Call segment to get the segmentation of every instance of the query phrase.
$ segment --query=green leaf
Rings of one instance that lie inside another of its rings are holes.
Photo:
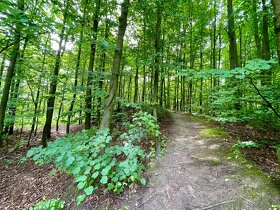
[[[98,177],[99,173],[98,170],[96,173],[95,171],[92,175],[92,178],[95,179]]]
[[[79,184],[77,186],[78,189],[83,189],[85,187],[86,183],[87,182],[82,181],[84,182],[79,182]]]
[[[93,186],[90,186],[85,189],[84,190],[84,191],[86,194],[88,196],[92,194],[94,190]]]
[[[101,173],[102,175],[106,175],[110,172],[109,171],[111,168],[112,167],[108,166],[102,170]]]
[[[73,156],[69,156],[66,162],[66,166],[70,166],[72,164],[74,164],[72,163],[76,160],[75,159]]]
[[[101,184],[106,184],[108,180],[108,177],[106,176],[102,176],[102,179],[100,181]]]
[[[80,205],[85,199],[86,198],[86,194],[83,194],[79,195],[76,199],[77,206],[78,205]]]
[[[115,187],[115,185],[111,183],[109,183],[107,187],[108,190],[113,190]]]
[[[18,20],[20,21],[18,22],[25,23],[29,22],[29,20],[25,18],[22,18]]]
[[[79,176],[76,178],[76,182],[79,182],[84,181],[88,178],[87,177],[86,175],[81,175],[83,176]]]
[[[140,182],[142,185],[146,185],[146,181],[143,177],[142,179],[141,177]]]
[[[29,158],[33,156],[35,153],[36,155],[36,150],[34,149],[30,149],[27,153],[26,157]]]

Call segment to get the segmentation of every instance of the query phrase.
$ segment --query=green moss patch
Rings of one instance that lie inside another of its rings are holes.
[[[204,128],[206,129],[202,129],[200,132],[201,135],[208,138],[224,138],[229,137],[228,133],[218,128]]]

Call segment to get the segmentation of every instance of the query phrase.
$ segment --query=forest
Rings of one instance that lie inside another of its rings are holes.
[[[146,169],[152,159],[161,158],[168,150],[168,141],[173,142],[166,131],[171,129],[171,118],[178,115],[169,112],[182,113],[191,119],[195,118],[225,127],[232,126],[229,130],[249,128],[257,132],[266,133],[260,140],[268,141],[269,155],[273,153],[277,170],[280,162],[280,0],[274,0],[93,0],[1,0],[0,5],[0,157],[1,180],[6,180],[10,157],[16,158],[18,170],[22,171],[29,167],[34,168],[52,164],[52,173],[72,177],[77,189],[72,195],[75,204],[64,202],[57,198],[44,200],[43,195],[16,205],[2,200],[7,209],[64,209],[78,209],[101,191],[107,191],[113,196],[125,193],[136,186],[147,184]],[[242,149],[251,147],[255,149],[260,147],[260,142],[248,141],[257,134],[252,132],[252,136],[245,141],[241,138],[235,146]],[[6,185],[4,189],[0,187],[0,196],[5,194],[5,189],[12,187]],[[35,206],[36,202],[42,200]]]

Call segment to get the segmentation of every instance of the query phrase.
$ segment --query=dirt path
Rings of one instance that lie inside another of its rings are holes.
[[[248,169],[233,162],[227,160],[227,155],[222,152],[224,144],[222,141],[210,140],[200,135],[201,130],[204,126],[189,119],[182,113],[174,111],[171,115],[173,119],[171,128],[170,141],[167,154],[157,162],[155,168],[150,170],[152,174],[148,184],[142,191],[132,195],[131,200],[125,204],[129,210],[134,209],[157,210],[172,209],[176,210],[187,209],[245,209],[251,210],[256,209],[265,210],[272,209],[271,205],[280,204],[280,194],[278,190],[272,186],[269,179],[259,173],[251,175],[252,168]],[[247,173],[249,169],[250,173]]]

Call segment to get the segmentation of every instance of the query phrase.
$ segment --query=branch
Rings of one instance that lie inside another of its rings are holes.
[[[253,83],[253,79],[250,77],[249,76],[250,82],[253,86],[257,92],[257,93],[266,103],[269,108],[276,114],[279,119],[280,117],[280,115],[277,111],[267,99],[262,94],[255,84]]]
[[[43,32],[37,34],[33,34],[28,36],[23,37],[17,42],[15,42],[7,43],[6,46],[2,47],[0,50],[0,54],[4,51],[6,50],[15,44],[16,44],[21,41],[27,39],[32,38],[30,37],[35,37],[37,35],[41,35],[47,33],[47,31]]]

